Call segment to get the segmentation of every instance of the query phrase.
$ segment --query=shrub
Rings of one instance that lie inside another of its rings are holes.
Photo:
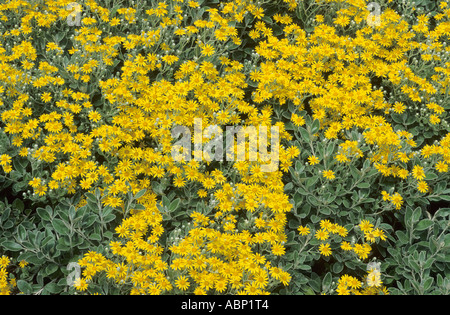
[[[209,0],[169,1],[44,0],[40,1],[11,1],[1,5],[0,86],[1,131],[0,136],[0,186],[6,198],[0,202],[1,291],[5,293],[86,294],[448,294],[448,253],[450,130],[448,123],[449,77],[449,5],[447,1],[332,0],[222,1]],[[229,127],[248,130],[248,143],[235,143]],[[174,152],[185,154],[183,160],[175,157]],[[233,144],[222,146],[232,136]]]

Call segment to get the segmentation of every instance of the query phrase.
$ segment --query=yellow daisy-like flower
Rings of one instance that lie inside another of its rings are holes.
[[[179,276],[175,282],[176,287],[179,289],[184,291],[188,289],[190,285],[190,283],[186,277],[184,276]]]
[[[292,123],[296,126],[301,126],[305,124],[305,120],[304,120],[303,116],[300,116],[296,114],[292,114],[291,119]]]
[[[323,229],[319,229],[321,230],[316,231],[315,236],[317,239],[321,240],[325,240],[329,238],[329,232]]]
[[[330,231],[330,230],[333,226],[333,224],[328,220],[321,220],[320,223],[320,227],[325,230]]]
[[[418,191],[422,193],[426,193],[427,192],[429,188],[427,183],[424,181],[419,181],[417,185],[417,187]]]
[[[352,245],[348,242],[347,241],[343,241],[341,244],[341,249],[345,251],[349,251],[353,249]]]
[[[446,162],[440,161],[436,163],[435,168],[439,173],[447,172],[448,170],[448,164],[444,163]]]
[[[87,290],[88,286],[86,279],[81,278],[77,278],[74,283],[74,287],[79,291],[83,291]]]
[[[312,155],[313,156],[309,156],[308,159],[308,163],[311,165],[315,165],[319,163],[320,161],[316,156]]]
[[[329,180],[331,180],[335,179],[334,171],[330,170],[325,170],[323,173],[323,177]]]
[[[215,52],[215,50],[213,46],[208,44],[206,44],[202,46],[202,49],[201,54],[204,56],[212,56]]]
[[[441,120],[440,119],[437,115],[433,114],[430,117],[430,123],[434,125],[439,124]]]
[[[309,227],[299,226],[297,230],[298,230],[299,234],[303,236],[310,234],[310,230]]]
[[[47,103],[51,101],[52,99],[51,93],[47,92],[46,92],[42,94],[41,99],[43,102]]]
[[[381,285],[382,284],[381,277],[381,273],[377,270],[370,270],[368,275],[367,278],[367,282],[368,286],[373,287],[377,287]]]
[[[366,232],[367,232],[373,229],[373,224],[369,222],[371,221],[365,220],[361,220],[360,224],[358,226],[360,227],[361,231]]]
[[[395,209],[400,209],[400,208],[403,203],[403,199],[401,195],[400,194],[396,192],[391,197],[391,203],[397,208]]]
[[[415,165],[413,168],[412,173],[413,177],[418,180],[421,180],[425,178],[425,174],[423,169],[424,168],[418,165]]]
[[[326,256],[330,256],[332,253],[332,249],[331,251],[330,244],[328,243],[325,244],[323,243],[319,245],[319,250],[322,255]]]

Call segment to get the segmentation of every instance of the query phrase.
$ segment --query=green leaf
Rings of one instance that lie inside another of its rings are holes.
[[[137,194],[136,192],[136,195],[134,197],[134,199],[138,199],[143,196],[146,192],[147,190],[145,189],[140,190]]]
[[[427,290],[428,291],[432,285],[434,281],[434,279],[430,277],[426,279],[423,286],[424,290],[425,294]]]
[[[59,219],[55,219],[53,220],[52,221],[52,225],[57,232],[62,235],[69,235],[70,230],[68,226],[67,226],[65,222]]]
[[[58,270],[59,268],[59,266],[57,264],[51,263],[46,266],[44,271],[47,276],[48,276],[52,274]]]
[[[292,182],[290,182],[286,184],[284,188],[284,192],[285,190],[286,192],[292,190],[294,186]]]
[[[306,181],[306,186],[309,187],[315,186],[313,185],[318,181],[319,177],[318,176],[314,176],[310,178]]]
[[[76,210],[74,205],[70,205],[68,212],[70,220],[73,220],[75,218],[76,214]]]
[[[311,222],[315,224],[316,223],[318,223],[321,219],[319,216],[315,215],[311,215]]]
[[[53,294],[57,294],[61,292],[62,291],[62,287],[57,285],[57,284],[53,282],[46,284],[45,288],[49,293]]]
[[[175,211],[178,207],[181,201],[181,200],[182,199],[178,198],[174,200],[169,204],[168,209],[171,212]]]
[[[318,132],[320,128],[320,123],[318,119],[315,119],[312,124],[311,129],[311,134],[314,134]]]
[[[22,224],[20,225],[19,225],[17,230],[18,236],[21,241],[26,240],[27,236],[27,233],[25,228]]]
[[[95,233],[92,234],[88,237],[92,240],[101,241],[101,236],[99,234]]]
[[[19,210],[21,212],[23,212],[24,208],[24,204],[22,200],[18,199],[15,199],[12,204],[13,208]]]
[[[334,273],[338,274],[344,269],[344,265],[342,263],[338,262],[337,262],[333,264],[333,268],[332,268]]]
[[[64,252],[69,251],[70,249],[70,247],[64,244],[60,243],[59,242],[56,246],[56,249],[61,251]],[[79,249],[82,249],[80,246]]]
[[[440,199],[447,201],[450,201],[450,195],[440,195]]]
[[[397,237],[402,244],[407,244],[409,241],[409,239],[405,232],[398,230],[400,231],[396,231],[395,233]]]
[[[311,270],[311,266],[310,265],[300,264],[302,265],[298,265],[297,268],[301,270],[307,271]]]
[[[97,203],[97,199],[95,195],[93,193],[88,192],[84,194],[86,195],[84,196],[88,197],[86,198],[93,203]]]
[[[330,142],[327,147],[326,150],[326,157],[330,157],[332,156],[335,149],[335,145],[334,142]]]
[[[2,228],[3,230],[7,230],[13,227],[14,226],[14,222],[11,220],[7,220],[6,222],[2,224]]]
[[[328,290],[331,286],[332,279],[331,272],[328,272],[323,279],[322,284],[322,290],[324,291],[328,291]]]
[[[144,205],[140,204],[133,204],[132,207],[134,210],[145,210],[146,208]]]
[[[301,127],[299,127],[299,131],[302,137],[305,142],[310,142],[310,137],[309,133],[305,128]]]
[[[1,244],[2,246],[3,247],[10,251],[19,251],[23,250],[23,247],[19,244],[15,242],[11,241],[6,241]]]
[[[27,295],[32,293],[32,286],[27,282],[23,280],[18,280],[17,282],[17,286],[20,291],[25,294],[27,294]]]
[[[405,213],[404,218],[405,225],[409,225],[411,224],[411,220],[413,212],[413,211],[410,206],[407,206],[406,209]]]
[[[359,183],[356,187],[361,189],[365,189],[370,188],[370,184],[368,183],[361,182],[363,183]]]
[[[103,217],[103,221],[104,223],[108,223],[114,220],[117,217],[113,214],[109,214]]]
[[[434,222],[432,220],[428,219],[424,219],[420,221],[419,221],[415,229],[416,230],[420,231],[425,230],[434,224]]]
[[[51,208],[52,207],[47,206],[46,208],[37,208],[37,213],[41,219],[45,221],[49,221],[51,220],[52,212],[53,212]]]
[[[83,228],[87,228],[91,226],[97,219],[97,216],[95,214],[91,214],[91,216],[90,214],[84,222],[83,220],[83,225],[82,223]]]
[[[303,199],[303,197],[297,192],[296,191],[293,197],[294,203],[294,204],[297,208],[300,205]]]
[[[417,207],[413,212],[411,219],[413,224],[419,221],[420,218],[422,214],[422,211],[420,207]]]
[[[316,197],[312,195],[308,195],[307,199],[310,204],[317,207],[319,204],[319,203]]]
[[[8,208],[4,210],[0,218],[0,222],[6,222],[8,219],[10,215],[10,209]]]

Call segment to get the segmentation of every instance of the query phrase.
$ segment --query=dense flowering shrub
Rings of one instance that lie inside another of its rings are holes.
[[[0,166],[0,184],[6,198],[0,202],[0,282],[1,293],[111,294],[449,294],[448,259],[450,132],[449,124],[450,56],[450,2],[337,0],[235,0],[225,1],[203,0],[9,0],[0,5]],[[234,142],[225,151],[205,145],[229,136],[227,127],[243,127],[251,131],[245,144]],[[173,131],[181,125],[188,134],[189,149],[177,146]],[[267,139],[268,150],[261,152],[261,139]],[[186,158],[175,158],[175,150]],[[260,152],[251,151],[259,143]]]

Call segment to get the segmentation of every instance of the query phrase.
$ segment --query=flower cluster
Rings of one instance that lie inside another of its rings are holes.
[[[301,282],[294,265],[309,270],[306,262],[340,260],[332,269],[342,273],[344,262],[353,268],[373,255],[374,246],[395,247],[385,234],[393,232],[404,209],[417,204],[424,210],[429,201],[448,200],[450,137],[448,120],[450,77],[449,64],[450,4],[440,0],[433,15],[417,11],[408,0],[399,5],[385,0],[376,24],[365,0],[248,0],[206,1],[188,0],[130,1],[79,0],[44,0],[40,1],[16,0],[0,4],[0,167],[0,177],[15,194],[21,193],[35,206],[58,204],[66,196],[75,197],[76,209],[61,217],[69,222],[52,225],[75,234],[75,217],[87,209],[99,215],[92,240],[100,242],[97,248],[69,249],[83,270],[73,286],[80,293],[100,292],[104,282],[125,294],[266,294],[291,288]],[[377,272],[372,270],[363,282],[350,275],[340,275],[337,294],[386,293]],[[22,220],[8,220],[9,212],[0,209],[5,224],[22,232],[25,227],[38,229],[50,245],[51,231],[35,221],[21,225]],[[220,141],[230,136],[227,127],[243,127],[249,132],[246,144],[233,141],[221,158]],[[10,292],[5,270],[10,261],[3,256],[0,261],[0,291]],[[114,239],[103,240],[105,211],[111,211]],[[182,126],[189,146],[178,146],[173,131]],[[25,238],[7,244],[12,251],[29,247]],[[44,210],[27,213],[33,221],[41,215],[54,218]],[[419,221],[421,232],[439,220]],[[184,159],[175,158],[174,152],[180,153]]]
[[[6,269],[8,266],[10,262],[10,258],[4,255],[0,257],[0,295],[9,295],[11,292],[12,287],[14,286],[14,281],[13,283],[12,279],[8,279],[8,273]]]
[[[328,220],[322,220],[319,222],[320,228],[314,232],[314,238],[321,242],[318,248],[320,254],[324,256],[328,256],[332,255],[331,243],[335,241],[340,243],[339,248],[345,252],[354,252],[359,259],[367,259],[372,249],[370,244],[375,242],[379,239],[384,241],[386,238],[384,231],[379,228],[373,228],[373,224],[366,220],[362,220],[358,226],[359,229],[363,232],[364,236],[362,239],[363,243],[356,243],[354,235],[350,240],[348,229],[336,223],[332,223]],[[301,236],[305,236],[310,234],[310,227],[300,226],[297,229]],[[339,237],[331,237],[334,235]]]
[[[346,274],[341,277],[338,282],[336,291],[338,295],[388,295],[389,293],[388,289],[384,286],[382,284],[380,271],[376,270],[369,270],[365,278],[361,281],[354,277]]]

